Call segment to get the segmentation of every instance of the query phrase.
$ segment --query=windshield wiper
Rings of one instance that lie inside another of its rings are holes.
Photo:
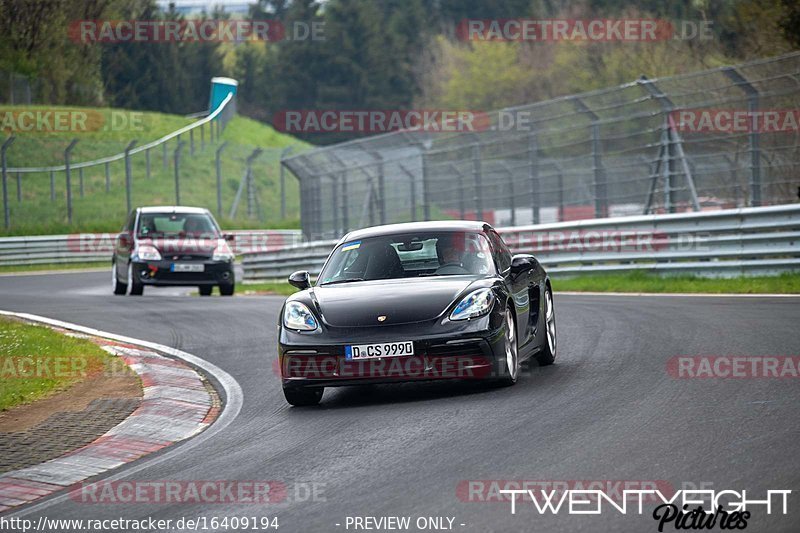
[[[354,277],[352,278],[347,278],[321,283],[320,286],[327,285],[343,283],[355,282],[362,281],[367,281],[363,278],[358,277]]]

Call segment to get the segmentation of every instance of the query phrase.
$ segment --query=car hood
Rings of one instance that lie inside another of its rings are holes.
[[[164,257],[182,256],[186,255],[205,256],[211,256],[218,244],[218,239],[214,238],[198,238],[186,237],[177,239],[165,238],[149,238],[139,239],[139,245],[145,244],[154,246],[160,253]]]
[[[413,279],[379,280],[374,281],[354,282],[314,287],[310,293],[324,321],[328,326],[339,327],[376,326],[380,324],[391,325],[432,320],[440,316],[453,301],[472,284],[479,279],[474,276],[442,276]],[[382,322],[378,320],[378,316],[386,316]]]

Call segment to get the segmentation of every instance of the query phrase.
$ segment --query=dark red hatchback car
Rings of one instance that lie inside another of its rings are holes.
[[[224,235],[210,212],[205,208],[173,206],[138,207],[131,212],[125,225],[115,241],[112,263],[112,286],[114,294],[142,295],[145,286],[197,286],[202,296],[210,295],[214,286],[218,286],[222,296],[233,296],[235,289],[234,254],[228,242],[233,236]]]

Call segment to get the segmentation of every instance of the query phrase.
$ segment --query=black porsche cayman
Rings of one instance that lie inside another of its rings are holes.
[[[313,288],[307,271],[294,272],[288,282],[302,290],[287,298],[279,319],[279,363],[285,397],[291,405],[316,405],[322,398],[324,387],[417,380],[486,378],[508,386],[516,382],[521,363],[534,356],[542,366],[553,363],[556,353],[556,330],[551,283],[544,269],[532,255],[512,255],[499,234],[485,222],[447,221],[388,225],[353,231],[344,236],[328,257]]]

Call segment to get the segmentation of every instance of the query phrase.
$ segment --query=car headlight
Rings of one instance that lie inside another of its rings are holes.
[[[316,319],[307,306],[299,302],[293,301],[287,303],[284,310],[283,319],[284,327],[295,330],[310,331],[317,329],[318,325]]]
[[[135,254],[140,260],[149,261],[160,261],[162,258],[159,252],[154,246],[150,245],[140,245],[137,249]]]
[[[485,315],[490,311],[494,302],[495,298],[491,288],[485,288],[474,291],[463,298],[455,307],[450,316],[450,320],[464,320]]]
[[[213,253],[212,260],[217,261],[229,261],[233,260],[234,256],[232,251],[225,240],[219,240],[216,248]]]

